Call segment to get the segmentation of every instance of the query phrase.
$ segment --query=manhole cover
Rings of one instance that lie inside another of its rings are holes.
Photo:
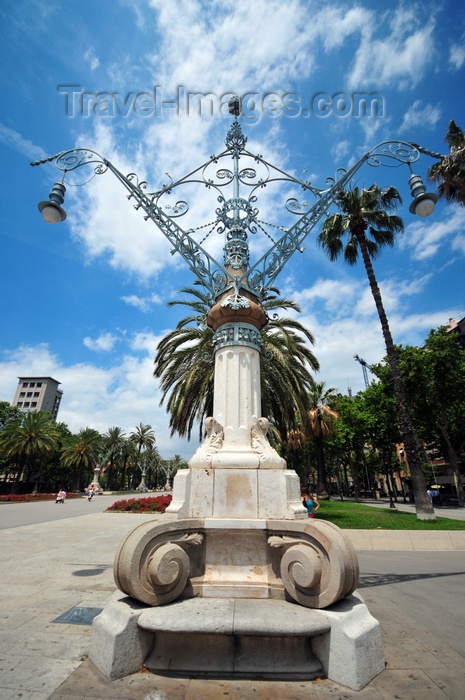
[[[91,625],[94,618],[102,612],[102,608],[81,607],[75,606],[52,621],[54,623],[74,624],[83,625]]]

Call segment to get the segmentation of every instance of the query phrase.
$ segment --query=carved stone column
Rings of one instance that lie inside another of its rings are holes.
[[[262,345],[261,330],[267,323],[266,314],[254,296],[242,288],[240,294],[224,293],[217,301],[208,314],[207,322],[214,332],[215,370],[214,403],[213,416],[206,420],[207,436],[189,462],[189,470],[182,470],[177,473],[174,483],[173,501],[167,511],[177,513],[178,517],[227,518],[268,518],[303,519],[307,515],[300,502],[300,485],[295,471],[286,469],[286,463],[269,443],[267,436],[268,420],[261,416],[260,354]]]

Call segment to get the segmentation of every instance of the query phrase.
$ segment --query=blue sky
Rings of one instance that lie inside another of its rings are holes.
[[[231,119],[220,112],[187,110],[179,95],[213,94],[218,100],[232,92],[248,97],[241,123],[250,148],[281,168],[322,188],[338,167],[348,167],[378,143],[388,139],[410,140],[434,151],[445,152],[443,140],[450,118],[465,128],[465,7],[457,2],[388,3],[388,10],[375,1],[343,2],[266,1],[116,0],[110,3],[21,0],[4,0],[1,6],[1,59],[0,154],[2,161],[1,293],[0,400],[12,401],[18,375],[49,375],[61,382],[64,394],[59,417],[74,431],[91,426],[102,432],[116,425],[128,432],[141,422],[153,425],[162,456],[191,455],[197,444],[169,437],[167,418],[152,371],[156,345],[184,314],[182,308],[167,309],[165,304],[194,279],[181,258],[170,254],[170,243],[127,201],[124,189],[110,173],[96,177],[85,186],[69,186],[66,199],[67,221],[53,227],[43,222],[36,208],[61,175],[50,164],[31,169],[28,162],[79,146],[96,150],[125,174],[136,172],[155,191],[171,177],[178,179],[222,150]],[[465,209],[440,203],[429,219],[418,220],[409,213],[408,169],[364,166],[356,175],[359,186],[395,184],[405,200],[399,212],[407,228],[395,248],[387,250],[374,265],[396,343],[420,344],[432,328],[464,315]],[[352,357],[357,353],[369,363],[379,362],[385,354],[381,330],[363,267],[329,262],[315,244],[318,228],[306,239],[304,253],[293,256],[276,281],[283,295],[296,299],[302,307],[300,319],[315,335],[314,351],[322,367],[316,378],[343,392],[364,389],[362,370]],[[288,195],[284,188],[265,193],[261,210],[279,225],[290,225],[283,203]],[[215,218],[204,188],[192,189],[191,220],[199,225]],[[357,95],[376,95],[379,113],[356,112]],[[414,167],[423,177],[432,161],[424,155]],[[275,95],[283,108],[273,115],[269,105],[269,94]],[[81,185],[91,176],[82,169],[70,185]],[[351,110],[331,101],[336,94],[347,99]],[[222,246],[218,238],[210,242],[214,250]]]

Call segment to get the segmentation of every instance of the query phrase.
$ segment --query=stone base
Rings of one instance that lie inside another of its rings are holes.
[[[355,550],[342,530],[328,522],[309,518],[305,521],[277,520],[215,519],[211,518],[142,523],[123,540],[115,556],[114,575],[118,588],[128,596],[152,606],[166,605],[180,598],[198,598],[291,599],[308,608],[326,608],[354,591],[358,581],[358,563]]]
[[[170,513],[176,513],[179,518],[213,518],[276,519],[307,520],[308,514],[300,499],[300,481],[295,471],[285,469],[198,468],[179,470],[174,479],[172,502],[166,511]]]
[[[114,680],[137,672],[143,664],[152,672],[200,678],[259,678],[279,680],[309,680],[323,675],[354,690],[360,690],[385,668],[379,623],[372,617],[359,595],[354,594],[325,610],[310,610],[286,601],[233,599],[210,600],[197,598],[177,602],[157,608],[145,607],[128,598],[113,601],[95,618],[92,631],[91,660],[108,679]]]

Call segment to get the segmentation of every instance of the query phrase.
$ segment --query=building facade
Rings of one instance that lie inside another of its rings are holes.
[[[21,411],[25,412],[48,411],[56,421],[63,391],[58,388],[61,383],[51,377],[19,377],[18,385],[14,396],[13,405],[17,406]]]
[[[465,317],[458,321],[450,317],[449,321],[449,325],[447,328],[447,333],[452,333],[457,336],[457,339],[462,348],[465,349]]]

